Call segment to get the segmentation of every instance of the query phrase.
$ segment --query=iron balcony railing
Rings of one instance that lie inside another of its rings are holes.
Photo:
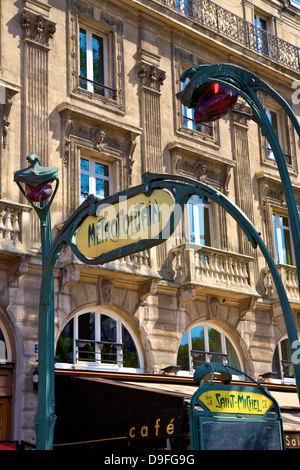
[[[77,339],[76,342],[76,361],[82,361],[86,362],[112,364],[116,364],[121,367],[123,364],[123,354],[124,346],[122,343],[112,342],[100,341],[85,339]]]
[[[299,48],[276,36],[262,29],[214,3],[210,0],[156,0],[156,1],[181,13],[204,26],[244,46],[253,51],[269,58],[284,66],[299,72],[300,66]]]
[[[228,354],[226,354],[218,352],[212,352],[195,350],[191,350],[192,361],[193,365],[193,369],[194,369],[200,365],[207,362],[211,362],[224,364],[228,364]]]
[[[116,89],[112,88],[100,83],[92,81],[93,80],[88,79],[85,77],[79,76],[79,86],[84,89],[91,91],[94,93],[116,100]]]

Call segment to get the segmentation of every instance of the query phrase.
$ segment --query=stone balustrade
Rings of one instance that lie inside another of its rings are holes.
[[[297,268],[293,266],[288,265],[276,264],[277,268],[288,297],[290,301],[300,301],[299,287],[298,283]],[[277,291],[274,282],[273,278],[268,267],[263,269],[264,275],[264,281],[265,293],[267,297],[273,300],[277,299],[278,297]]]
[[[204,246],[198,247],[191,244],[185,244],[173,249],[174,259],[175,281],[182,283],[197,283],[225,289],[232,289],[244,291],[251,291],[254,289],[253,268],[253,258],[251,257],[225,251],[214,248]]]
[[[29,212],[31,211],[31,207],[25,205],[13,203],[8,201],[0,200],[0,246],[8,246],[18,248],[25,248],[29,243]]]

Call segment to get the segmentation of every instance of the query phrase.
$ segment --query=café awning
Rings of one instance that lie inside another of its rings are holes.
[[[183,430],[183,420],[184,398],[181,394],[149,388],[142,387],[138,385],[119,382],[98,377],[80,377],[69,375],[58,375],[55,380],[56,412],[57,417],[54,434],[54,448],[65,447],[94,443],[109,442],[116,442],[141,439],[162,438],[170,438],[182,436]]]

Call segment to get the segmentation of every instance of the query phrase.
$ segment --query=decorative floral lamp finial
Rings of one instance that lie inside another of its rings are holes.
[[[26,158],[30,164],[27,168],[14,172],[14,181],[25,184],[25,189],[24,193],[28,200],[32,202],[42,202],[50,198],[52,194],[52,184],[51,184],[54,180],[58,180],[58,168],[54,167],[42,167],[39,158],[36,154],[31,154]]]

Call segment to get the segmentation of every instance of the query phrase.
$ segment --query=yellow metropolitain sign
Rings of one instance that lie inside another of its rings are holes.
[[[88,216],[80,226],[77,231],[76,236],[76,246],[79,252],[84,256],[91,259],[118,249],[130,246],[142,240],[151,240],[166,239],[171,235],[170,230],[170,218],[174,210],[174,199],[169,192],[159,189],[155,189],[150,196],[141,193],[130,198],[120,196],[118,203],[110,204],[103,203],[99,205],[95,216]]]
[[[199,396],[199,400],[212,412],[225,413],[252,414],[261,415],[266,413],[273,403],[273,401],[268,397],[258,393],[246,392],[242,392],[231,390],[226,391],[222,390],[213,390],[205,392]]]

